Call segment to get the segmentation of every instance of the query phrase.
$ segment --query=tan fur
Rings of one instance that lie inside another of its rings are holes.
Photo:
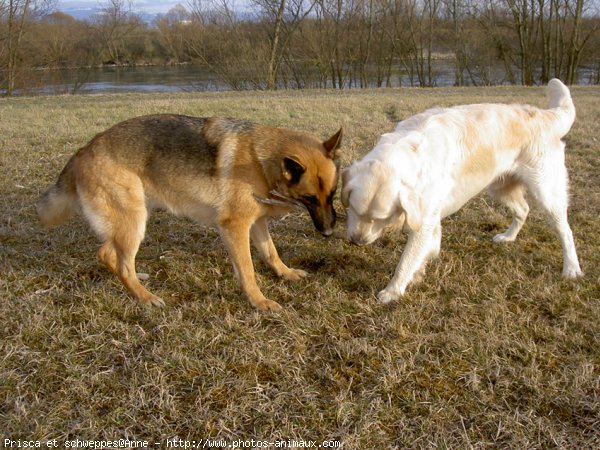
[[[147,218],[152,207],[162,208],[197,221],[216,225],[232,260],[235,272],[250,302],[259,309],[280,309],[279,303],[266,299],[257,285],[250,250],[250,238],[261,256],[277,275],[290,280],[298,280],[307,274],[303,271],[287,267],[280,259],[268,231],[268,217],[288,211],[290,207],[285,202],[272,204],[259,199],[268,199],[271,191],[277,191],[278,197],[305,204],[317,228],[325,235],[330,235],[336,217],[332,202],[338,179],[337,155],[341,141],[341,130],[326,142],[304,133],[222,118],[203,119],[183,116],[162,115],[138,117],[121,123],[98,135],[72,157],[61,174],[57,183],[44,194],[38,204],[38,212],[43,223],[52,226],[59,225],[79,207],[103,243],[98,253],[99,260],[116,274],[134,297],[146,304],[161,306],[164,302],[141,285],[135,267],[135,255],[144,237]]]

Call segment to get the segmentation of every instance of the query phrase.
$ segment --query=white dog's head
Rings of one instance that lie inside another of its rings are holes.
[[[410,189],[394,174],[392,170],[379,160],[373,159],[356,162],[342,173],[342,181],[343,185],[341,198],[344,206],[347,210],[347,228],[348,238],[357,245],[367,245],[378,239],[385,228],[391,225],[405,226],[412,230],[420,229],[421,221],[420,203]]]

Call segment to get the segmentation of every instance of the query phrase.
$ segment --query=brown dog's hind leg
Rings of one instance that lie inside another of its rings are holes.
[[[98,258],[110,271],[117,275],[117,258],[116,251],[112,242],[113,241],[105,241],[98,251]]]
[[[135,267],[135,256],[139,246],[139,242],[130,241],[126,239],[122,239],[123,236],[116,236],[115,243],[117,258],[117,265],[116,274],[131,293],[139,300],[148,305],[160,306],[164,306],[164,301],[144,288],[140,283]]]
[[[116,274],[131,294],[143,303],[156,306],[164,306],[164,301],[150,292],[140,284],[139,280],[142,278],[135,270],[135,257],[139,244],[134,248],[131,242],[123,246],[115,243],[115,240],[108,240],[103,244],[98,253],[99,260],[110,269],[115,274]],[[123,241],[119,236],[116,242]]]
[[[163,306],[164,302],[141,285],[135,269],[135,257],[145,232],[145,226],[148,213],[145,204],[143,187],[140,179],[134,174],[113,169],[96,172],[88,175],[80,182],[78,191],[80,196],[83,211],[90,224],[103,240],[103,244],[98,252],[100,261],[116,274],[132,295],[143,303],[148,305]]]

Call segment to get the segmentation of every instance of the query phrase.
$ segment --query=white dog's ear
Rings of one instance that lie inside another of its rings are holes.
[[[341,171],[342,185],[342,189],[341,198],[342,204],[346,209],[349,205],[348,201],[351,190],[349,183],[351,177],[351,173],[352,166],[349,167]]]
[[[422,224],[422,201],[419,195],[412,190],[404,188],[401,188],[398,194],[398,206],[404,211],[406,219],[405,225],[412,231],[416,231],[420,229]]]

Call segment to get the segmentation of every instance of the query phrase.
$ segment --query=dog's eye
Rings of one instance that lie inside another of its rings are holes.
[[[314,205],[318,204],[318,200],[316,196],[314,195],[306,195],[308,196],[303,196],[303,198],[302,198],[304,202],[309,204]]]

